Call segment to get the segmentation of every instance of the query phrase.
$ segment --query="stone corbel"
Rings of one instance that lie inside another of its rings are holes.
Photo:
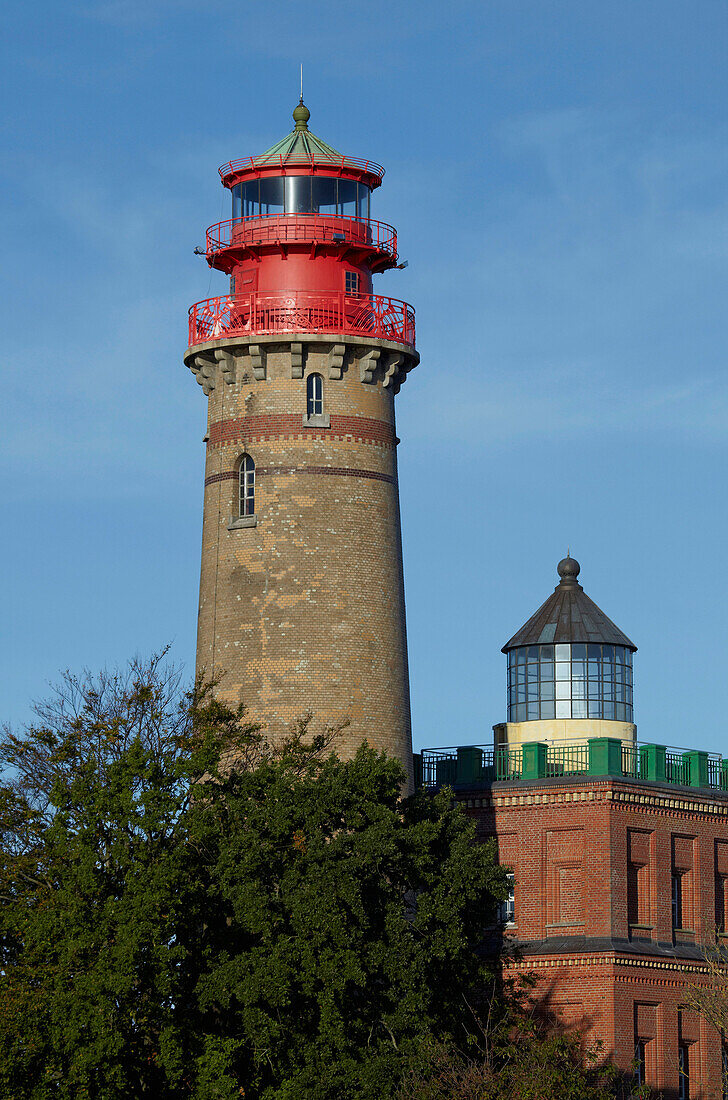
[[[304,371],[303,352],[303,344],[299,342],[294,342],[290,344],[291,366],[291,379],[302,379]]]
[[[208,396],[215,389],[217,363],[201,355],[194,357],[191,365],[191,369],[196,376],[197,381],[202,387],[204,393]]]
[[[386,388],[392,386],[396,387],[400,380],[400,370],[404,361],[404,354],[396,353],[391,353],[388,359],[387,365],[384,374],[383,386]]]
[[[228,385],[232,385],[236,380],[236,366],[237,360],[235,356],[227,351],[219,349],[214,351],[215,357],[219,364],[222,376]]]
[[[381,353],[381,349],[377,348],[372,348],[359,360],[360,374],[360,380],[364,383],[372,383],[374,380],[374,374],[376,370]]]
[[[253,371],[254,378],[257,380],[264,380],[266,376],[265,352],[262,346],[256,345],[250,345],[249,349],[251,364]]]
[[[329,379],[342,379],[344,357],[346,348],[344,344],[334,344],[330,351],[328,361],[328,375]]]

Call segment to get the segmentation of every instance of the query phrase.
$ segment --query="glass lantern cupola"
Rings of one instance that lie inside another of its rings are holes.
[[[637,647],[601,610],[586,594],[577,580],[580,570],[579,562],[567,555],[557,566],[560,581],[554,592],[502,649],[508,659],[508,724],[551,719],[591,719],[633,723],[633,692],[632,657]]]

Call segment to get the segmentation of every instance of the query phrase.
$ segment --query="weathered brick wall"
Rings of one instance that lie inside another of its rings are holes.
[[[678,1043],[688,1045],[692,1097],[721,1097],[721,1037],[684,1007],[687,984],[705,979],[705,968],[695,956],[700,944],[714,933],[723,912],[722,897],[728,878],[728,797],[720,794],[605,778],[495,785],[489,789],[458,792],[466,811],[476,818],[479,837],[497,837],[500,861],[514,868],[516,924],[508,932],[526,947],[522,967],[537,974],[536,997],[567,1021],[586,1027],[626,1071],[633,1065],[636,1038],[646,1039],[648,1080],[670,1097],[678,1096]],[[672,867],[684,875],[683,929],[672,929]],[[638,888],[645,895],[629,905],[629,894]]]
[[[292,352],[291,343],[266,343],[256,377],[248,354],[238,355],[233,383],[217,377],[209,399],[197,661],[199,670],[222,673],[219,694],[232,702],[245,701],[251,716],[264,722],[268,737],[282,738],[294,720],[311,710],[316,730],[347,717],[351,722],[336,745],[340,756],[351,756],[364,739],[402,760],[411,776],[411,733],[393,393],[403,376],[395,354],[385,344],[348,342],[343,358],[331,360],[332,341],[317,341]],[[237,515],[237,464],[245,451],[256,463],[255,511],[257,526],[229,530],[230,518]],[[331,426],[304,426],[307,376],[315,371],[323,376],[323,411]]]

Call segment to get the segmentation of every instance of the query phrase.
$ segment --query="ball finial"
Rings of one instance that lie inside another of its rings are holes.
[[[308,128],[307,124],[310,117],[310,112],[303,102],[302,97],[300,101],[293,111],[293,117],[296,130],[307,130]]]
[[[558,563],[557,567],[557,571],[561,579],[562,584],[576,583],[580,570],[580,563],[569,555]]]

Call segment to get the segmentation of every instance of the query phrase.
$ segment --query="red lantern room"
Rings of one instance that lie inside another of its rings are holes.
[[[209,265],[230,275],[230,295],[197,303],[190,311],[190,346],[226,334],[246,336],[280,332],[326,332],[370,336],[414,346],[414,310],[408,304],[372,293],[372,274],[397,266],[397,236],[394,227],[371,218],[371,194],[380,184],[385,170],[378,164],[343,155],[308,131],[309,111],[301,100],[293,113],[295,129],[262,155],[228,163],[219,169],[223,184],[232,194],[232,218],[207,229],[206,252]]]

